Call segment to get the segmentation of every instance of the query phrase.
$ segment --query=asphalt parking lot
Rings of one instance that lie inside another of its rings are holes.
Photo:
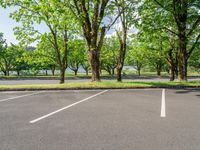
[[[86,90],[80,91],[76,90],[72,91],[48,91],[0,92],[0,149],[3,150],[200,150],[200,89],[135,89],[131,90],[127,89],[125,90]]]

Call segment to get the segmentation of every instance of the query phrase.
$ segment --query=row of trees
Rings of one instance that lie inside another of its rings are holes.
[[[163,0],[145,0],[141,6],[139,12],[141,19],[141,21],[138,27],[140,28],[141,34],[143,38],[147,37],[147,40],[151,40],[156,38],[159,44],[161,49],[165,50],[168,55],[167,61],[169,63],[172,76],[175,74],[173,73],[177,71],[179,80],[187,80],[187,74],[188,62],[191,56],[195,49],[200,50],[199,47],[200,41],[199,43],[200,35],[200,6],[198,0],[171,0],[167,1]],[[157,45],[151,45],[148,47],[154,49]],[[173,77],[172,78],[173,81]]]
[[[10,71],[16,71],[18,76],[23,75],[37,75],[41,70],[45,71],[47,76],[50,69],[53,76],[55,75],[55,71],[59,68],[55,58],[54,50],[53,50],[48,42],[48,40],[40,41],[36,47],[25,47],[14,45],[7,46],[6,42],[3,38],[3,34],[0,34],[0,54],[0,69],[4,74],[4,75],[9,77]],[[168,51],[162,51],[158,48],[159,49],[147,49],[146,44],[139,42],[136,38],[128,43],[127,56],[125,60],[125,64],[133,67],[137,70],[139,77],[141,74],[141,70],[144,69],[150,71],[156,71],[158,76],[160,76],[162,71],[166,71],[170,73],[171,66],[169,62],[169,58],[178,54],[173,54],[172,52],[168,53]],[[69,51],[68,58],[67,67],[73,71],[75,76],[77,75],[78,71],[81,66],[85,71],[87,76],[89,72],[90,67],[86,53],[87,53],[87,48],[84,44],[84,40],[77,39],[69,42]],[[111,75],[115,75],[117,66],[117,59],[119,55],[119,51],[118,48],[120,44],[116,35],[106,39],[102,47],[100,61],[100,71],[104,70]],[[200,66],[200,56],[199,58],[200,51],[195,50],[189,62],[189,66],[196,71],[200,71],[199,64]],[[171,80],[178,76],[177,68],[177,59],[173,61],[176,62],[175,74],[171,74]]]
[[[2,7],[15,6],[16,10],[10,16],[17,21],[22,23],[22,27],[15,27],[15,33],[18,40],[23,44],[29,44],[35,41],[39,41],[37,48],[43,49],[44,55],[50,55],[53,60],[56,60],[55,64],[57,65],[60,71],[60,83],[64,83],[65,69],[69,66],[76,71],[78,66],[82,62],[77,62],[76,58],[80,57],[84,60],[88,58],[92,74],[92,81],[100,81],[100,70],[101,66],[107,70],[117,70],[117,80],[120,81],[122,80],[121,76],[126,57],[127,50],[132,47],[129,54],[138,55],[142,57],[148,53],[148,57],[158,62],[154,64],[158,73],[167,60],[170,67],[171,77],[171,81],[177,73],[179,80],[187,80],[187,69],[189,60],[194,52],[199,52],[200,25],[199,0],[171,0],[167,1],[163,0],[89,0],[31,0],[27,1],[23,0],[0,0]],[[104,40],[107,32],[111,29],[115,29],[117,43],[111,45]],[[139,73],[146,58],[140,63],[141,59],[128,59],[136,65]],[[49,30],[49,32],[39,32],[35,27],[35,23],[45,25]],[[137,35],[131,36],[130,29],[137,29]],[[110,59],[101,59],[101,55],[111,57],[113,61],[107,61]],[[74,53],[70,52],[74,45]],[[113,51],[107,47],[115,47]],[[84,42],[83,47],[78,44]],[[82,50],[86,48],[87,52]],[[70,57],[73,60],[69,61]],[[199,59],[198,57],[195,62]],[[50,61],[51,59],[46,60]]]
[[[24,71],[24,73],[32,72],[32,74],[36,74],[41,70],[50,70],[52,71],[52,75],[55,75],[55,70],[59,68],[58,64],[57,64],[55,56],[55,52],[50,45],[46,39],[38,43],[37,48],[33,47],[23,47],[19,45],[16,45],[12,44],[8,47],[5,39],[3,39],[3,35],[1,32],[0,37],[0,71],[2,71],[3,72],[5,76],[9,76],[11,70],[12,71],[16,71],[18,76],[19,75]],[[85,57],[86,50],[84,46],[83,41],[79,40],[74,40],[76,41],[70,41],[69,55],[68,60],[68,66],[70,69],[74,71],[75,75],[77,75],[78,70],[80,66],[84,66],[83,67],[88,75],[89,68],[89,64],[87,62],[87,57]]]

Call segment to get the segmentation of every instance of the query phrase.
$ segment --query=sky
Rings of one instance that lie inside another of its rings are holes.
[[[10,43],[16,44],[18,43],[14,35],[13,29],[14,27],[19,25],[19,24],[15,22],[15,21],[10,18],[9,17],[10,12],[11,12],[15,9],[8,8],[6,9],[0,8],[0,19],[1,17],[0,26],[0,32],[4,33],[4,37],[7,41],[8,45]]]
[[[15,35],[14,34],[13,28],[17,26],[20,26],[20,23],[17,23],[16,21],[9,17],[9,14],[15,10],[12,6],[12,8],[8,8],[4,9],[5,8],[0,7],[0,32],[4,33],[4,39],[6,39],[7,44],[10,45],[10,43],[17,44],[18,44],[18,40],[17,42]],[[46,31],[48,30],[47,27],[43,24],[40,25],[36,24],[35,23],[35,28],[39,30],[40,31]],[[34,43],[30,45],[34,46],[37,45],[35,44],[37,43]]]
[[[7,44],[10,45],[10,43],[17,44],[18,44],[18,40],[17,42],[15,35],[14,34],[13,28],[17,26],[20,26],[20,23],[18,23],[14,20],[9,17],[9,14],[15,10],[15,8],[13,7],[8,8],[4,9],[5,8],[0,7],[0,32],[4,33],[4,39],[6,39]],[[36,24],[34,25],[36,29],[38,29],[41,33],[46,32],[48,32],[48,28],[44,25],[46,24],[42,24],[40,25]],[[109,37],[113,35],[115,35],[115,30],[111,30],[107,33],[107,37]],[[129,33],[133,33],[136,31],[132,29],[132,30],[129,31]],[[32,44],[30,45],[32,46],[36,46],[37,42],[36,42]],[[117,27],[118,29],[120,26],[119,24],[114,25],[119,27]]]

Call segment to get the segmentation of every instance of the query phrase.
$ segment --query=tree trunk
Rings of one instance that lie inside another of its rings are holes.
[[[5,71],[7,72],[6,75],[9,76],[10,74],[9,70]]]
[[[187,27],[188,9],[188,1],[184,0],[182,1],[174,1],[174,14],[173,14],[177,25],[178,33],[179,52],[178,66],[179,70],[179,74],[178,79],[181,81],[186,81],[187,79],[187,34],[186,36]]]
[[[122,68],[124,68],[122,66],[118,66],[117,69],[117,81],[120,82],[122,81],[122,74],[121,76],[122,72]]]
[[[168,61],[169,69],[168,68],[170,76],[170,81],[174,81],[175,77],[176,70],[177,64],[177,50],[175,53],[175,55],[173,55],[175,50],[176,50],[172,44],[172,49],[171,47],[168,51],[167,63]]]
[[[157,76],[161,76],[161,72],[162,66],[161,64],[156,64],[156,68]]]
[[[86,73],[87,77],[89,73],[88,69],[85,69]]]
[[[138,75],[139,77],[141,74],[141,68],[142,66],[137,60],[136,63]]]
[[[178,73],[179,75],[178,71],[179,73],[178,68],[178,48],[176,54],[175,67],[174,65],[175,69],[174,67],[175,71],[176,78],[178,78]]]
[[[138,76],[141,76],[141,71],[140,66],[137,70],[138,72]]]
[[[116,74],[115,73],[115,68],[112,68],[112,75]]]
[[[161,67],[158,63],[156,66],[157,76],[161,76]]]
[[[118,64],[117,69],[116,67],[117,75],[117,81],[120,82],[122,81],[122,73],[123,65],[122,64]]]
[[[177,79],[178,77],[179,72],[178,69],[178,64],[175,69],[175,75]]]
[[[65,81],[65,73],[66,67],[65,66],[61,66],[60,69],[60,84],[63,84]]]
[[[170,77],[170,81],[174,81],[175,77],[176,69],[176,63],[173,58],[170,58],[170,61],[168,61],[169,63],[169,69]]]
[[[170,69],[170,81],[174,81],[175,77],[175,68],[174,64],[171,64]]]
[[[87,76],[88,76],[89,72],[89,67],[87,66],[83,66],[82,64],[83,69],[84,69]]]
[[[17,76],[20,76],[20,72],[21,71],[17,70]]]
[[[178,77],[180,81],[187,81],[187,57],[186,42],[186,38],[184,33],[180,33],[179,38],[179,45],[180,49],[178,62],[179,64],[178,63],[179,71],[179,75]]]
[[[166,71],[168,75],[170,74],[170,70],[167,66]]]
[[[91,50],[90,48],[89,53],[89,59],[91,67],[92,75],[92,81],[100,81],[100,65],[99,54],[98,50],[95,49]]]
[[[119,32],[117,32],[118,40],[119,38],[120,48],[119,57],[117,63],[117,81],[120,82],[122,81],[121,73],[124,65],[125,56],[126,52],[127,36],[128,27],[127,26],[128,24],[126,23],[127,19],[125,16],[125,11],[124,11],[123,11],[121,15],[122,30],[122,34],[121,36]],[[124,7],[123,9],[124,10]]]
[[[77,76],[78,70],[76,68],[74,71],[74,75]]]
[[[112,75],[112,71],[110,67],[108,66],[107,65],[107,69],[106,69],[109,75]]]
[[[5,70],[4,72],[3,70],[4,76],[7,76],[7,72]]]
[[[50,70],[52,71],[52,74],[54,77],[55,73],[55,69]]]
[[[158,68],[157,71],[157,76],[161,76],[161,72]]]
[[[53,42],[53,46],[56,54],[56,58],[59,65],[60,73],[60,84],[63,84],[65,81],[65,71],[67,67],[67,62],[68,46],[68,33],[66,25],[65,24],[63,33],[64,37],[63,35],[64,47],[64,51],[63,56],[62,58],[61,51],[61,47],[60,49],[58,42],[59,44],[58,40],[57,31],[53,30],[50,26],[50,30],[53,36],[54,41]]]
[[[116,69],[117,71],[117,81],[120,82],[122,81],[122,76],[121,75],[124,63],[125,56],[126,50],[126,43],[122,42],[120,45],[120,52],[118,60]]]
[[[45,75],[48,76],[48,72],[49,71],[45,70]]]

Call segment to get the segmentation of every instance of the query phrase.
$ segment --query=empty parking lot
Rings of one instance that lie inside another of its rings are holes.
[[[3,150],[89,150],[131,150],[135,149],[142,150],[192,150],[199,150],[200,144],[200,89],[136,89],[130,90],[93,90],[55,91],[1,92],[0,95],[0,149]]]

